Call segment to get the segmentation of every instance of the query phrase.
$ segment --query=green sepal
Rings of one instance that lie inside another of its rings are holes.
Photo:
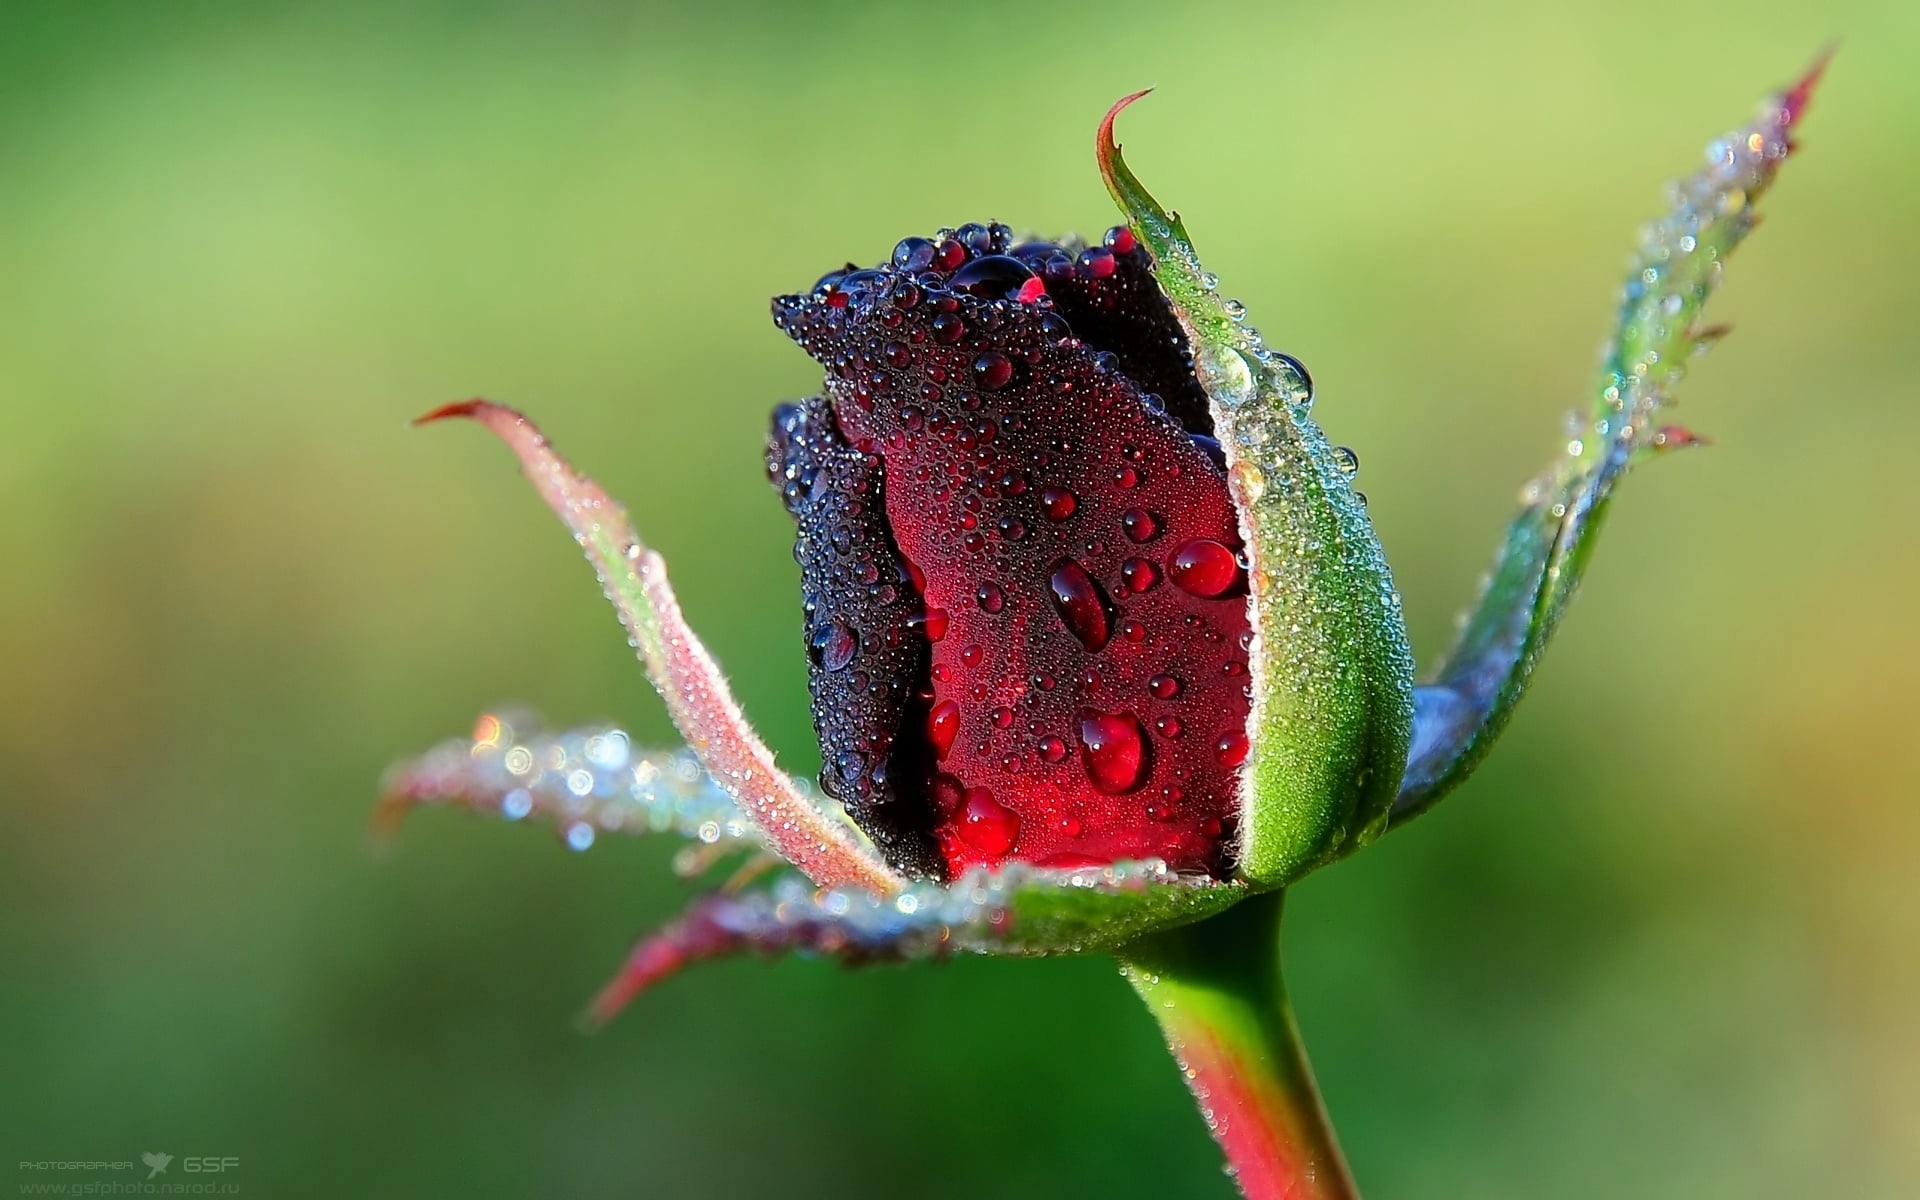
[[[1155,262],[1159,282],[1187,336],[1198,379],[1208,398],[1249,558],[1252,700],[1248,729],[1250,754],[1242,777],[1238,874],[1261,888],[1281,886],[1369,841],[1384,829],[1401,780],[1411,735],[1413,664],[1398,596],[1363,501],[1350,484],[1350,458],[1334,448],[1309,415],[1312,385],[1296,360],[1267,348],[1217,294],[1217,279],[1205,272],[1179,219],[1160,206],[1127,167],[1112,136],[1113,119],[1138,93],[1117,103],[1099,128],[1099,161],[1108,189]]]
[[[1704,440],[1683,428],[1659,423],[1689,360],[1718,340],[1726,330],[1699,324],[1704,305],[1721,280],[1726,258],[1758,221],[1754,207],[1795,145],[1791,136],[1825,65],[1824,55],[1796,84],[1771,98],[1754,121],[1710,143],[1704,168],[1674,186],[1671,211],[1644,229],[1624,283],[1614,332],[1603,354],[1592,401],[1556,462],[1527,486],[1478,600],[1452,649],[1417,690],[1416,738],[1393,817],[1395,825],[1426,810],[1473,772],[1503,728],[1580,582],[1616,487],[1632,465],[1652,453],[1694,445]]]

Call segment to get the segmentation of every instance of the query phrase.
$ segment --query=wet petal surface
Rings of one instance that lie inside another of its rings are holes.
[[[1221,467],[1160,402],[1149,401],[1119,355],[1086,343],[1052,300],[1046,253],[1009,246],[1001,227],[978,227],[981,234],[902,242],[891,268],[828,275],[809,295],[776,299],[775,321],[826,367],[831,414],[848,443],[883,460],[888,527],[921,596],[930,651],[926,740],[940,751],[926,787],[948,870],[1012,861],[1069,866],[1155,856],[1182,868],[1222,871],[1233,818],[1237,763],[1216,748],[1245,724],[1247,608],[1236,518]],[[1139,288],[1148,268],[1138,246],[1093,257],[1113,285]],[[1169,338],[1139,350],[1163,377],[1184,373],[1180,347]],[[1197,577],[1181,568],[1183,554],[1203,545],[1224,556],[1224,569]]]

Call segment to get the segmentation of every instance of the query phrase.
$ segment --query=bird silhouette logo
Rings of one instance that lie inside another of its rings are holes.
[[[156,1152],[146,1152],[141,1155],[143,1163],[150,1168],[148,1179],[150,1180],[166,1171],[173,1158],[171,1154]]]

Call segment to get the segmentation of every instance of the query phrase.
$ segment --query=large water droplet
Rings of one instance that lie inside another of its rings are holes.
[[[850,665],[858,650],[858,635],[849,623],[837,616],[823,622],[816,628],[809,642],[809,648],[814,661],[826,671],[836,672]]]
[[[1304,364],[1290,355],[1276,352],[1273,356],[1272,367],[1275,383],[1285,400],[1297,409],[1305,409],[1311,406],[1314,397],[1312,379]]]
[[[1137,556],[1126,559],[1123,563],[1121,570],[1122,579],[1128,591],[1138,594],[1150,590],[1159,581],[1159,570],[1150,560]]]
[[[971,373],[976,386],[985,390],[997,390],[1005,386],[1011,381],[1014,368],[1007,356],[997,351],[988,351],[978,356],[971,365]]]
[[[1050,486],[1042,490],[1041,499],[1044,513],[1049,519],[1057,521],[1064,520],[1071,516],[1077,508],[1077,499],[1073,492],[1065,488],[1054,486]]]
[[[1144,508],[1134,507],[1123,512],[1121,520],[1123,528],[1127,536],[1136,543],[1150,541],[1159,531],[1159,523],[1153,514]]]
[[[1218,738],[1214,747],[1214,755],[1217,762],[1226,767],[1237,767],[1244,763],[1249,755],[1249,742],[1243,729],[1230,729]]]
[[[1084,568],[1072,560],[1061,560],[1050,575],[1049,583],[1056,610],[1067,627],[1088,651],[1099,651],[1106,643],[1111,633],[1111,621],[1107,600],[1095,582]]]
[[[989,255],[977,259],[963,267],[951,277],[948,285],[953,291],[965,292],[983,299],[1001,299],[1015,292],[1035,275],[1026,264],[1008,255]]]
[[[1083,766],[1095,790],[1107,794],[1121,794],[1138,788],[1148,775],[1150,751],[1145,732],[1137,718],[1127,712],[1109,713],[1084,709],[1079,716],[1078,730]]]
[[[998,856],[1011,851],[1017,839],[1019,827],[1019,817],[999,802],[988,788],[976,787],[967,790],[960,815],[960,835],[971,847],[984,854]]]
[[[952,700],[944,700],[932,708],[928,715],[927,726],[929,741],[936,759],[945,759],[950,751],[958,733],[961,713],[958,704]]]
[[[1194,595],[1209,598],[1222,596],[1232,590],[1241,578],[1240,566],[1233,552],[1224,545],[1210,539],[1191,539],[1178,547],[1168,564],[1169,576],[1177,586]]]

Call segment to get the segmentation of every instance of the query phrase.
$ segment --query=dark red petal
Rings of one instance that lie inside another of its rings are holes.
[[[1191,433],[1211,435],[1213,428],[1205,394],[1197,382],[1185,335],[1153,274],[1151,258],[1124,225],[1108,231],[1104,245],[1083,251],[1075,259],[1064,248],[1047,243],[1026,243],[1013,249],[1014,256],[1045,264],[1065,255],[1072,269],[1044,274],[1047,295],[1052,298],[1057,315],[1065,320],[1077,337],[1094,349],[1112,352],[1119,360],[1120,370],[1144,392],[1158,397],[1168,413]]]
[[[1237,772],[1215,750],[1222,737],[1245,729],[1247,612],[1237,564],[1237,521],[1220,466],[1176,421],[1151,409],[1117,355],[1071,337],[1052,300],[1057,288],[1045,264],[1029,262],[1047,282],[1047,296],[1022,303],[1015,271],[999,262],[978,269],[970,287],[1002,298],[953,291],[939,270],[886,271],[842,307],[792,296],[775,302],[776,320],[827,368],[832,413],[847,442],[884,460],[884,504],[892,537],[938,623],[928,677],[938,721],[919,725],[946,750],[927,786],[930,816],[949,871],[1012,860],[1079,863],[1158,856],[1183,869],[1221,870],[1236,799]],[[1227,551],[1232,577],[1223,584],[1207,550],[1194,588],[1171,583],[1179,548],[1203,543]],[[954,260],[962,274],[986,255]],[[907,245],[903,255],[916,265],[925,252]]]
[[[841,436],[823,397],[777,409],[768,449],[768,469],[798,527],[794,554],[800,569],[814,723],[823,756],[820,786],[839,800],[895,868],[923,877],[939,878],[945,867],[936,849],[925,792],[930,746],[918,730],[927,723],[925,691],[929,658],[920,597],[888,532],[883,505],[883,466],[878,456],[853,449]]]

